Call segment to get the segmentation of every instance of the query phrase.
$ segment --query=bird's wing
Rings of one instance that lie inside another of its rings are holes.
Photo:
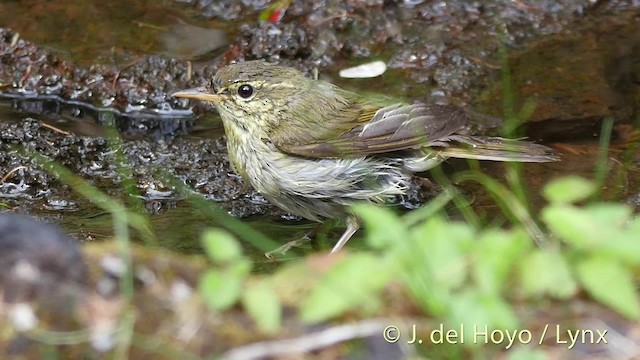
[[[346,112],[353,114],[349,117],[328,119],[316,125],[326,128],[326,132],[305,141],[293,140],[280,136],[276,136],[274,143],[282,151],[291,154],[307,157],[320,158],[355,157],[396,151],[420,147],[444,139],[465,127],[466,123],[466,114],[455,106],[432,104],[397,104],[384,107],[357,104]]]

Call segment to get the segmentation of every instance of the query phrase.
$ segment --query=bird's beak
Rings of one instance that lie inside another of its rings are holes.
[[[180,98],[196,99],[199,100],[211,102],[219,102],[221,97],[219,95],[206,92],[206,87],[200,87],[196,88],[179,91],[172,94],[172,96]]]

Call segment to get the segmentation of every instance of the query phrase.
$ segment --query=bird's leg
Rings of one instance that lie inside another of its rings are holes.
[[[353,216],[349,216],[347,219],[347,228],[338,241],[331,251],[331,253],[335,253],[339,251],[357,231],[360,227],[358,220]]]
[[[267,258],[274,260],[275,258],[274,253],[279,253],[283,255],[291,249],[295,247],[299,247],[308,242],[312,241],[315,237],[319,229],[322,224],[320,223],[315,226],[310,230],[305,233],[301,238],[287,242],[287,243],[279,247],[264,254]]]

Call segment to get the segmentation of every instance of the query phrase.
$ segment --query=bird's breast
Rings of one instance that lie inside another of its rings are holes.
[[[287,155],[282,153],[263,139],[251,137],[247,134],[231,133],[227,133],[227,145],[229,160],[234,171],[240,175],[246,180],[257,190],[264,195],[276,194],[280,192],[277,186],[279,173],[272,171],[282,165],[275,166],[274,162],[282,161]]]

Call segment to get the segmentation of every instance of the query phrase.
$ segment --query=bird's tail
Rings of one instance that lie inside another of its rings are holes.
[[[432,147],[431,150],[437,152],[438,156],[447,157],[497,161],[522,162],[552,162],[560,159],[556,153],[549,147],[520,139],[510,139],[498,137],[468,136],[460,135],[455,135],[450,137],[445,145],[441,147]]]

